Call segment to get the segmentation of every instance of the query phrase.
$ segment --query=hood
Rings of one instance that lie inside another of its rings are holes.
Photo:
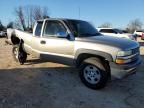
[[[111,46],[116,47],[122,50],[126,50],[133,49],[139,47],[139,43],[135,41],[129,40],[131,39],[119,38],[111,36],[99,35],[101,36],[97,36],[85,37],[77,38],[78,41],[89,42],[93,43],[104,44],[108,46]]]

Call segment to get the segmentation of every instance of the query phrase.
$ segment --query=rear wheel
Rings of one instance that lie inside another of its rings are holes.
[[[26,62],[27,57],[27,53],[21,49],[20,49],[19,45],[14,45],[13,47],[12,54],[13,52],[13,56],[15,61],[20,63],[21,65],[25,63],[23,62]]]
[[[102,60],[100,60],[96,58],[89,58],[85,60],[84,61],[81,66],[79,76],[80,74],[80,78],[83,83],[88,87],[94,89],[100,89],[104,87],[105,87],[106,83],[107,83],[109,75],[108,71],[101,61]]]
[[[15,61],[18,62],[18,59],[19,47],[20,46],[17,45],[13,46],[13,52],[12,50],[13,56]]]

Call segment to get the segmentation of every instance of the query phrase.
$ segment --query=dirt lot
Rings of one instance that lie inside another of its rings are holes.
[[[47,107],[54,108],[110,108],[143,108],[144,104],[144,68],[143,70],[144,63],[141,66],[137,74],[132,75],[124,79],[120,80],[115,79],[108,83],[107,87],[101,90],[97,91],[89,89],[82,84],[78,76],[77,70],[73,68],[59,64],[51,63],[41,62],[37,60],[33,57],[29,57],[28,62],[24,65],[20,65],[14,61],[11,55],[11,51],[12,47],[9,45],[5,45],[4,38],[0,38],[0,108],[49,108]],[[141,46],[141,54],[144,62],[144,48]],[[141,40],[141,45],[144,43]]]

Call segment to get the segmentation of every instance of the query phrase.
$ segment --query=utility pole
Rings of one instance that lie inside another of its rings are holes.
[[[79,15],[79,20],[81,16],[81,14],[80,5],[78,9]]]

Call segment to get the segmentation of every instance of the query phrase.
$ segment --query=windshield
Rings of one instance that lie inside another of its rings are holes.
[[[68,22],[70,23],[72,31],[73,31],[75,36],[81,37],[85,37],[94,36],[100,35],[100,33],[89,23],[85,21],[75,20],[69,20]]]
[[[114,29],[117,33],[121,34],[125,33],[121,30],[119,29]]]
[[[138,30],[140,31],[135,31],[138,32],[144,32],[144,30]]]

